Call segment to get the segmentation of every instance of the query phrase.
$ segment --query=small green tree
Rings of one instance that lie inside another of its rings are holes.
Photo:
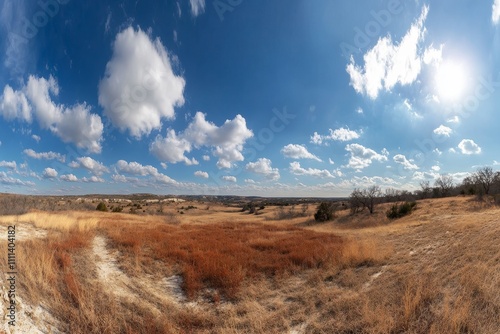
[[[108,210],[108,209],[105,203],[103,202],[101,202],[97,205],[96,210],[98,211],[107,212]]]
[[[334,203],[322,202],[318,207],[317,211],[314,215],[315,220],[319,222],[323,222],[333,220],[335,217],[335,208],[333,204]]]

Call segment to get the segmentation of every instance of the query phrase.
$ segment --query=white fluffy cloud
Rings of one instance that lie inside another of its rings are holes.
[[[62,113],[60,121],[54,129],[53,132],[59,136],[64,142],[69,142],[76,143],[78,147],[86,148],[89,152],[96,153],[101,153],[101,140],[104,127],[102,122],[100,116],[90,113],[90,107],[85,104],[79,104],[70,109],[68,109]]]
[[[282,148],[281,153],[286,157],[294,159],[313,159],[318,161],[320,162],[323,161],[316,156],[308,151],[306,147],[303,145],[293,144],[289,144]]]
[[[65,162],[65,156],[51,151],[47,152],[35,152],[34,150],[30,149],[26,149],[22,152],[25,154],[29,157],[34,159],[57,160],[63,163]]]
[[[429,10],[428,6],[424,6],[420,17],[415,21],[399,43],[394,43],[390,35],[379,39],[376,45],[363,56],[364,66],[360,66],[356,64],[352,56],[349,64],[347,65],[346,70],[350,76],[350,84],[358,93],[367,95],[372,99],[376,99],[381,90],[389,91],[397,84],[404,85],[408,85],[414,82],[417,78],[421,71],[422,63],[437,61],[440,58],[439,51],[430,47],[424,50],[421,45],[424,39],[426,30],[424,25]]]
[[[114,42],[112,59],[107,63],[105,74],[99,85],[99,104],[103,107],[105,115],[110,119],[112,123],[123,131],[128,130],[132,136],[139,138],[143,135],[148,134],[154,129],[160,129],[162,118],[172,119],[175,115],[174,108],[184,104],[183,93],[186,81],[180,76],[176,76],[173,71],[170,56],[159,38],[153,40],[144,32],[140,29],[136,31],[130,27],[117,34]]]
[[[30,181],[21,181],[23,180],[13,178],[7,175],[8,174],[4,172],[0,172],[0,184],[9,185],[29,186],[33,187],[34,186],[36,184]]]
[[[295,175],[306,175],[321,178],[334,178],[334,175],[329,172],[329,171],[325,169],[321,170],[320,169],[308,168],[306,169],[301,167],[300,163],[295,161],[290,163],[290,172]]]
[[[9,169],[16,170],[17,168],[17,163],[14,161],[0,161],[0,167],[8,168]]]
[[[84,176],[81,180],[86,183],[104,183],[105,181],[105,180],[99,177],[94,175],[89,178],[85,177]]]
[[[320,145],[330,140],[345,142],[345,141],[349,141],[360,138],[360,133],[359,133],[348,128],[342,128],[344,127],[333,130],[334,129],[329,129],[330,135],[319,135],[316,131],[310,139],[311,143]]]
[[[9,85],[5,86],[3,95],[0,98],[0,113],[6,120],[19,119],[29,122],[36,118],[41,128],[49,130],[60,138],[65,142],[75,143],[78,147],[87,149],[90,153],[100,153],[103,130],[103,125],[100,116],[91,113],[90,107],[84,103],[75,105],[71,107],[67,107],[61,104],[56,104],[52,99],[51,95],[56,96],[59,94],[59,87],[56,79],[50,76],[48,80],[44,78],[40,78],[30,75],[27,83],[20,91],[14,91]],[[41,137],[33,136],[33,139],[39,141]]]
[[[229,176],[225,175],[227,176],[222,176],[222,180],[227,181],[225,182],[229,182],[236,183],[237,181],[236,177],[233,176]]]
[[[199,164],[196,160],[190,159],[185,156],[185,152],[190,152],[192,148],[212,147],[212,154],[218,158],[217,166],[220,168],[230,168],[234,162],[245,160],[242,154],[244,142],[253,136],[253,132],[246,127],[246,121],[241,115],[237,115],[233,120],[227,120],[223,125],[219,127],[205,119],[205,113],[197,112],[192,121],[184,131],[178,134],[173,130],[169,129],[166,137],[158,136],[150,146],[150,151],[159,159],[172,163],[183,162],[187,164]]]
[[[167,129],[167,136],[164,138],[159,135],[156,138],[150,145],[150,150],[158,159],[172,163],[184,162],[186,165],[190,165],[197,164],[196,160],[187,158],[185,155],[186,152],[190,152],[192,148],[191,143],[187,140],[176,135],[175,130],[171,129]]]
[[[481,153],[481,149],[473,140],[469,139],[464,139],[457,145],[460,150],[462,154],[468,155],[477,154]]]
[[[270,159],[264,158],[260,158],[255,162],[251,162],[246,165],[246,170],[257,174],[264,175],[267,179],[274,180],[279,180],[280,176],[279,169],[277,168],[272,168],[272,163]]]
[[[403,166],[404,169],[409,170],[414,170],[419,169],[419,167],[408,160],[405,156],[401,154],[398,154],[393,157],[394,162],[395,162]]]
[[[500,21],[500,0],[494,0],[494,2],[492,6],[492,21],[494,24],[498,24]]]
[[[30,137],[33,139],[38,143],[40,142],[41,138],[40,136],[34,134]]]
[[[61,175],[60,178],[62,181],[71,182],[77,182],[78,180],[78,178],[73,174],[64,174],[66,175]]]
[[[51,168],[45,168],[43,172],[42,176],[47,179],[53,179],[57,177],[58,173],[55,169]]]
[[[194,174],[194,176],[201,178],[209,179],[207,178],[209,178],[209,174],[207,172],[201,171],[196,171]]]
[[[434,133],[438,135],[449,137],[452,133],[453,132],[452,129],[443,125],[440,125],[439,127],[433,130]]]
[[[91,173],[97,176],[99,176],[105,173],[109,173],[109,169],[101,163],[89,157],[80,157],[75,161],[73,161],[68,165],[72,168],[82,168],[87,170]]]
[[[20,119],[28,122],[32,121],[31,105],[29,104],[27,99],[24,93],[20,91],[15,91],[7,84],[4,88],[4,92],[0,98],[0,114],[7,120]]]
[[[132,175],[143,176],[149,176],[156,182],[164,184],[176,184],[177,182],[166,175],[159,172],[156,167],[149,165],[143,165],[137,162],[128,162],[124,160],[119,160],[115,165],[117,173],[124,173]],[[114,181],[127,180],[127,178],[115,174],[113,177]]]
[[[205,12],[205,0],[190,0],[191,14],[195,17]]]
[[[153,167],[154,166],[148,165],[144,166],[137,162],[131,162],[129,163],[123,160],[119,160],[116,164],[117,171],[134,175],[146,176],[147,175],[156,175],[158,172],[157,168]]]
[[[345,147],[346,151],[350,152],[351,156],[348,163],[347,167],[359,170],[367,167],[371,165],[373,161],[384,162],[388,160],[386,155],[380,154],[371,149],[365,147],[359,144],[350,144]]]

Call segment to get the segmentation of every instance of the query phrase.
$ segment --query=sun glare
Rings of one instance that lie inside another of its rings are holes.
[[[455,62],[449,61],[445,61],[437,70],[436,76],[435,78],[436,82],[436,86],[439,96],[443,100],[454,101],[460,98],[463,94],[465,90],[466,86],[466,80],[465,69],[463,65]]]

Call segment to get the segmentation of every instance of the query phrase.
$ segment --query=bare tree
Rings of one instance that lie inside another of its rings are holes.
[[[364,203],[362,199],[363,195],[362,191],[356,188],[355,188],[351,194],[350,193],[349,202],[350,206],[351,214],[355,214],[355,213],[364,209],[365,207]]]
[[[428,181],[421,181],[419,184],[421,188],[421,198],[423,199],[427,198],[431,196],[432,190],[430,186],[430,182]]]
[[[444,197],[448,196],[450,192],[453,188],[454,186],[453,177],[449,175],[444,175],[443,173],[435,182],[435,186],[439,188],[441,196]]]
[[[379,186],[373,186],[363,191],[363,196],[364,204],[369,210],[370,214],[374,213],[374,208],[378,200],[381,196],[381,190]]]
[[[490,189],[495,180],[495,174],[492,169],[491,167],[485,167],[478,169],[473,175],[473,179],[475,183],[482,187],[482,190],[484,190],[484,194],[488,195],[490,191]]]

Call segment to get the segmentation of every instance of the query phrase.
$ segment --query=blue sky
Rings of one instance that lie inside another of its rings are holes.
[[[499,169],[498,116],[500,97],[500,0],[418,1],[251,1],[247,0],[107,1],[92,4],[73,0],[1,1],[0,42],[3,56],[0,73],[0,192],[47,194],[131,193],[288,196],[345,196],[355,188],[376,185],[386,188],[416,190],[422,180],[433,182],[441,174],[450,174],[458,182],[481,165]]]

